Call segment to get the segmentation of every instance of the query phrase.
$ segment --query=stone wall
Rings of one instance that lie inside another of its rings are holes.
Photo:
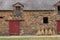
[[[24,21],[20,23],[22,23],[21,26],[22,26],[21,29],[22,30],[24,31],[23,35],[51,35],[56,34],[56,13],[55,15],[54,11],[24,11],[24,13],[22,14]],[[43,17],[48,17],[49,23],[48,24],[44,24],[43,21]]]
[[[52,35],[56,34],[56,13],[55,15],[54,11],[24,11],[22,14],[22,19],[25,21],[20,21],[20,35]],[[0,12],[0,16],[3,16],[5,18],[1,19],[0,20],[0,34],[9,34],[9,23],[8,25],[9,22],[5,20],[11,20],[12,18],[12,21],[14,17],[15,19],[17,18],[13,16],[13,12],[11,11],[7,11],[3,12],[4,11]],[[43,17],[48,17],[48,22],[49,20],[48,24],[44,24],[43,21]],[[21,17],[16,17],[19,19]]]
[[[12,11],[0,11],[0,17],[4,17],[2,18],[0,18],[0,35],[9,35],[9,22],[5,20],[8,20],[12,14]]]

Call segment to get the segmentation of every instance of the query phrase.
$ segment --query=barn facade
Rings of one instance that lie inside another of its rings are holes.
[[[33,0],[35,1],[29,0],[31,1],[27,0],[26,1],[22,0],[16,0],[18,1],[14,0],[12,0],[8,1],[10,0],[4,1],[1,0],[0,3],[0,35],[56,35],[60,34],[60,1],[58,0],[57,1],[53,0],[52,1],[50,0],[46,1],[48,0],[45,1],[41,0],[43,1],[39,0],[41,1],[37,0]]]

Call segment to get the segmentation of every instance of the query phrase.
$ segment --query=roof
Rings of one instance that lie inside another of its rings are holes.
[[[17,4],[18,4],[24,7],[24,5],[19,2],[16,3],[12,5],[15,6]]]
[[[60,0],[4,0],[0,0],[0,10],[13,10],[13,6],[12,5],[18,2],[19,2],[24,5],[24,8],[22,9],[27,10],[54,10],[54,6],[53,5],[57,3],[59,1],[60,1]]]

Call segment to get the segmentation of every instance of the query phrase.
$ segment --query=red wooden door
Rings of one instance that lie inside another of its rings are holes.
[[[9,22],[9,34],[12,35],[19,35],[20,30],[19,29],[19,25],[20,27],[19,23],[20,25],[19,21],[11,20]]]
[[[60,21],[57,21],[57,32],[60,33]]]

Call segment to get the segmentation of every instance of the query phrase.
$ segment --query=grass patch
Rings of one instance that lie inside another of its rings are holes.
[[[0,38],[0,40],[60,40],[60,37],[41,37],[39,38]]]

